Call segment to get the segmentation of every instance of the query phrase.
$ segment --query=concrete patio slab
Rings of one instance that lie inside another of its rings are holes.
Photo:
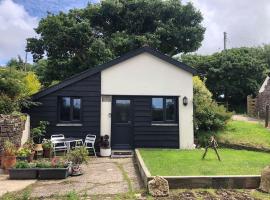
[[[37,181],[35,180],[10,180],[8,179],[8,175],[0,175],[0,197],[6,193],[9,192],[14,192],[19,191],[35,183]]]
[[[51,197],[60,195],[64,195],[73,190],[78,193],[82,195],[86,194],[88,195],[111,194],[116,194],[129,192],[130,190],[135,191],[140,189],[143,187],[134,162],[134,158],[122,158],[118,159],[104,158],[91,158],[91,161],[87,165],[83,165],[84,174],[81,176],[73,177],[69,177],[65,180],[49,181],[37,181],[35,185],[33,185],[31,195],[32,197],[39,198]]]

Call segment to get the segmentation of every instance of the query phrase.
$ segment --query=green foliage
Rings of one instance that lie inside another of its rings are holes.
[[[1,68],[0,71],[0,113],[5,114],[10,114],[16,111],[20,112],[22,108],[27,108],[32,105],[36,105],[37,104],[32,102],[29,96],[36,92],[40,89],[41,86],[36,76],[33,72],[24,72],[11,68]]]
[[[34,94],[38,92],[41,88],[41,84],[38,79],[37,75],[33,72],[28,72],[24,78],[23,80],[25,84],[26,95],[30,95],[29,96]]]
[[[224,102],[229,104],[230,110],[241,110],[241,106],[245,108],[246,100],[247,95],[256,94],[266,76],[267,72],[269,71],[268,66],[267,54],[270,58],[269,54],[270,50],[267,51],[267,47],[261,48],[262,47],[254,48],[241,47],[243,48],[235,48],[205,56],[199,55],[192,55],[190,54],[182,55],[179,59],[186,63],[196,68],[198,72],[206,76],[206,86],[213,93],[213,98],[219,102]]]
[[[17,149],[14,143],[13,143],[9,140],[5,140],[3,147],[5,157],[6,156],[15,156],[17,151]]]
[[[38,162],[37,160],[36,167],[39,168],[52,168],[51,162],[46,160],[39,160]]]
[[[81,164],[85,162],[86,164],[89,158],[89,154],[88,150],[84,147],[80,147],[78,148],[77,148],[71,151],[67,154],[67,159],[73,163],[74,164]]]
[[[42,140],[42,145],[43,149],[51,149],[52,147],[52,141],[48,139],[43,138],[45,139]]]
[[[33,168],[37,167],[36,166],[36,164],[34,163],[29,163],[26,161],[17,161],[15,167],[17,169]]]
[[[38,160],[36,163],[36,167],[39,168],[65,168],[67,167],[67,163],[63,160],[59,158],[56,158],[56,157],[51,160],[52,161],[47,160],[43,159],[45,160]]]
[[[24,147],[20,148],[17,152],[17,156],[23,157],[27,157],[27,156],[31,155],[32,152],[30,148]]]
[[[103,1],[99,4],[89,4],[85,9],[74,9],[67,13],[60,12],[58,15],[50,14],[45,18],[40,20],[38,27],[35,29],[40,38],[27,38],[27,50],[33,54],[34,61],[41,60],[46,54],[47,62],[37,63],[36,69],[42,69],[41,71],[35,70],[40,76],[40,80],[48,86],[53,80],[62,80],[74,74],[103,63],[123,54],[131,50],[142,46],[146,44],[158,49],[164,53],[171,55],[183,52],[189,52],[197,50],[200,46],[203,39],[204,29],[201,24],[203,18],[200,12],[190,3],[184,5],[180,1],[176,0],[162,1],[164,0],[108,0]]]
[[[199,77],[194,77],[193,79],[194,99],[193,97],[194,109],[194,123],[195,133],[208,130],[216,130],[224,128],[224,127],[226,123],[230,118],[232,114],[232,113],[227,112],[224,106],[219,105],[212,99],[212,95],[208,89],[206,87],[203,81],[201,81]]]
[[[45,121],[40,121],[39,124],[40,125],[36,127],[31,129],[31,136],[33,139],[37,139],[38,141],[36,142],[41,143],[41,140],[40,142],[42,135],[43,137],[46,132],[46,129],[49,124],[49,122]]]

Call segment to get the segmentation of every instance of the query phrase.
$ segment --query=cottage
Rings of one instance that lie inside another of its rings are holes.
[[[34,101],[41,102],[40,106],[32,108],[29,112],[31,119],[31,125],[36,126],[40,120],[50,121],[47,138],[52,134],[63,134],[68,137],[85,137],[85,135],[90,133],[98,136],[107,134],[111,136],[112,149],[133,149],[139,147],[189,148],[193,147],[193,90],[192,77],[196,70],[159,52],[148,47],[142,47],[95,68],[79,73],[60,83],[44,90],[38,93],[33,96]]]

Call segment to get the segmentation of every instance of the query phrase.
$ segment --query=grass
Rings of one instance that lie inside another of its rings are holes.
[[[229,121],[224,130],[216,132],[204,132],[199,134],[199,140],[201,141],[205,141],[211,135],[216,135],[219,142],[231,144],[242,145],[250,147],[261,148],[266,148],[270,149],[270,130],[265,128],[264,128],[262,124],[248,122],[242,121]]]
[[[223,161],[219,162],[213,150],[210,148],[207,154],[205,160],[201,159],[204,152],[202,149],[190,150],[149,149],[140,149],[140,152],[145,163],[151,174],[151,175],[172,176],[206,175],[259,175],[262,169],[270,163],[270,158],[269,153],[257,152],[242,150],[223,149],[219,149],[219,154],[222,160]]]

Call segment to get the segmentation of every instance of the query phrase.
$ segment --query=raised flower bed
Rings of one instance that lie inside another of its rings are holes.
[[[38,171],[34,163],[31,164],[25,161],[18,161],[15,166],[14,168],[10,168],[9,171],[9,178],[12,179],[36,179],[37,177],[37,173]]]

